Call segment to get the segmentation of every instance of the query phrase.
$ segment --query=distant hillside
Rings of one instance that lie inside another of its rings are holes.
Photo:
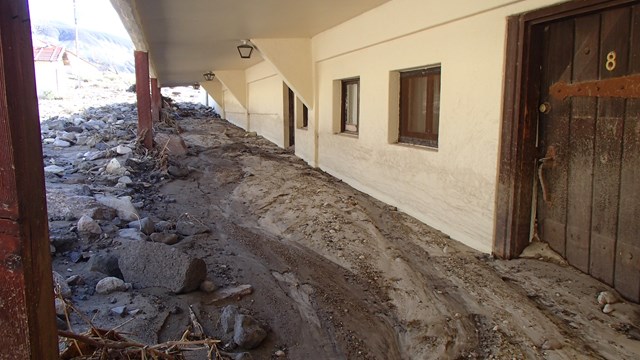
[[[94,64],[102,70],[109,71],[113,71],[117,73],[134,73],[135,69],[133,55],[133,45],[130,39],[96,31],[79,28],[79,34],[78,51],[81,58]],[[46,43],[66,47],[70,52],[75,52],[75,28],[71,25],[58,22],[48,22],[46,23],[36,23],[32,24],[32,35],[35,40],[39,40]]]

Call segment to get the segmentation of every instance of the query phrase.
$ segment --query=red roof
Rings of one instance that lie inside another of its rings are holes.
[[[38,47],[34,48],[34,61],[41,61],[56,62],[60,60],[62,55],[64,51],[63,47],[50,45],[43,47]]]

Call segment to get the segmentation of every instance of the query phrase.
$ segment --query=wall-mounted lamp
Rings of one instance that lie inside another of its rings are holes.
[[[241,58],[245,59],[249,59],[251,56],[252,52],[254,48],[253,46],[249,44],[248,40],[242,40],[242,44],[237,46],[237,48]]]
[[[205,73],[204,72],[203,76],[206,81],[212,81],[215,76],[213,72],[209,71]]]
[[[200,88],[200,84],[199,83],[195,83],[192,85],[193,89],[198,90]]]

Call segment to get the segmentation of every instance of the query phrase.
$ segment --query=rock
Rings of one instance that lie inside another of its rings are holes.
[[[183,220],[179,220],[176,225],[176,232],[181,235],[186,236],[190,236],[203,233],[211,231],[210,229],[202,223]]]
[[[281,350],[276,351],[274,354],[276,357],[283,357],[285,356],[285,352]]]
[[[613,304],[620,302],[620,299],[613,293],[609,291],[603,291],[598,294],[597,299],[597,300],[600,305]]]
[[[221,328],[224,334],[229,333],[234,330],[236,317],[239,313],[238,311],[238,307],[234,305],[228,305],[223,308],[220,319]]]
[[[84,153],[84,155],[83,155],[86,159],[91,161],[107,157],[108,155],[109,157],[109,152],[107,151],[91,151]]]
[[[126,172],[126,168],[121,165],[117,159],[113,158],[107,163],[106,170],[106,172],[113,175],[122,175]]]
[[[233,297],[240,297],[251,294],[253,290],[251,285],[245,284],[247,285],[240,285],[235,287],[229,288],[220,289],[216,291],[213,295],[213,299],[209,301],[209,304],[218,302],[226,300]]]
[[[545,340],[541,347],[544,350],[557,350],[562,348],[563,346],[561,342],[557,340],[553,339],[549,340]]]
[[[245,135],[245,137],[257,137],[257,132],[253,131],[249,132],[248,131]]]
[[[172,165],[170,166],[169,166],[167,170],[169,174],[175,177],[180,178],[188,176],[190,171],[188,169]]]
[[[83,133],[84,131],[84,129],[82,127],[73,125],[74,126],[68,126],[63,129],[65,132],[78,133]],[[76,137],[77,139],[77,136]]]
[[[251,354],[247,352],[243,352],[235,355],[234,360],[252,360],[253,358]]]
[[[608,314],[612,313],[614,310],[614,306],[613,308],[612,304],[605,304],[602,310],[603,313]]]
[[[69,147],[72,145],[67,141],[59,139],[57,139],[53,142],[53,146],[60,147]]]
[[[200,290],[206,293],[211,293],[218,289],[217,288],[217,287],[212,281],[208,280],[204,280],[200,285]]]
[[[206,276],[206,265],[202,259],[194,258],[176,248],[153,242],[132,242],[120,256],[119,263],[124,279],[140,287],[163,287],[175,293],[186,293],[197,289]]]
[[[83,215],[79,220],[77,224],[77,228],[80,233],[90,234],[94,234],[98,235],[102,233],[102,230],[99,224],[89,216]]]
[[[234,328],[234,334],[233,341],[240,347],[249,350],[258,347],[262,341],[267,337],[267,333],[254,318],[248,315],[238,314],[236,316]]]
[[[86,121],[85,119],[80,117],[75,117],[77,118],[74,118],[72,122],[74,123],[74,125],[78,126],[85,122]]]
[[[67,283],[65,278],[57,272],[53,271],[52,273],[54,289],[55,294],[58,295],[62,296],[63,298],[67,298],[71,297],[72,293],[71,289]]]
[[[50,165],[45,167],[44,168],[44,172],[47,173],[52,173],[58,175],[60,175],[64,173],[65,172],[65,168],[57,165]]]
[[[163,133],[157,133],[154,139],[157,148],[162,151],[166,148],[167,154],[177,156],[187,154],[187,147],[182,138],[178,135],[169,134]]]
[[[173,245],[179,242],[179,238],[178,235],[170,233],[164,232],[161,233],[155,232],[150,235],[150,238],[152,241],[162,243],[168,245]]]
[[[118,183],[126,185],[132,184],[133,182],[131,178],[127,176],[123,176],[118,179]]]
[[[112,308],[109,310],[114,314],[123,317],[127,315],[127,310],[126,306],[120,306]]]
[[[119,292],[126,291],[131,288],[131,284],[127,284],[122,280],[118,278],[114,277],[106,277],[99,281],[96,285],[95,291],[99,294],[109,294],[115,292]]]
[[[160,221],[155,224],[155,231],[158,232],[164,232],[170,230],[174,228],[174,224],[172,222],[166,221]]]
[[[137,211],[131,202],[131,198],[127,196],[117,198],[117,197],[110,196],[96,195],[95,199],[100,203],[108,207],[115,209],[119,218],[125,221],[133,221],[139,218]]]
[[[75,134],[71,132],[68,132],[64,131],[60,133],[59,133],[57,138],[64,141],[71,143],[75,143],[77,139]]]
[[[151,235],[155,230],[155,226],[154,221],[147,217],[138,220],[133,221],[128,224],[129,229],[130,228],[134,228],[138,229],[147,235]]]
[[[131,153],[132,151],[132,149],[126,146],[122,145],[118,145],[115,150],[117,154],[121,155],[125,155]]]
[[[79,275],[73,275],[66,279],[67,284],[71,286],[79,285],[84,284],[84,279]]]
[[[55,298],[54,300],[54,304],[56,313],[56,315],[63,316],[65,315],[66,311],[66,304],[63,300],[59,298]]]
[[[91,257],[88,264],[90,270],[102,273],[111,277],[116,277],[122,279],[124,278],[118,264],[118,259],[115,255],[111,254],[103,253],[99,253]]]
[[[143,241],[147,239],[146,235],[141,232],[137,229],[133,228],[129,228],[125,229],[122,229],[118,231],[118,237],[130,240],[139,241]]]

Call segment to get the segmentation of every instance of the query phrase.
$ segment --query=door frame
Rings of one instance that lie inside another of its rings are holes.
[[[539,102],[539,81],[542,52],[541,45],[541,38],[544,25],[551,22],[639,2],[637,0],[575,0],[507,17],[505,65],[503,91],[503,110],[501,127],[494,230],[493,254],[499,258],[508,259],[517,257],[529,245],[532,219],[533,192],[535,169],[538,106]]]

